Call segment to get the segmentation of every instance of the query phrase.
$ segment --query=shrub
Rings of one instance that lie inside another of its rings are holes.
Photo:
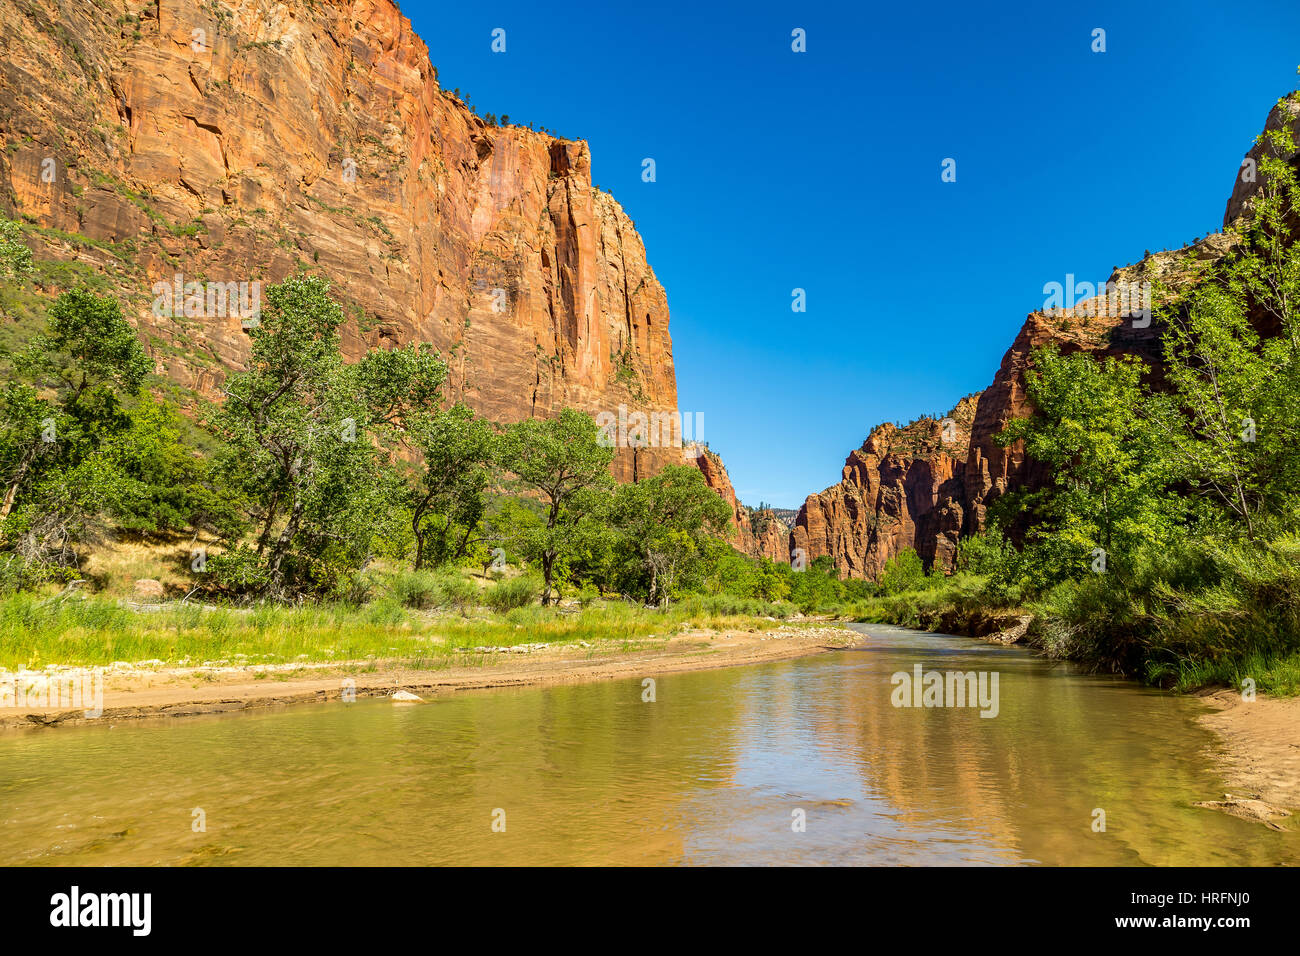
[[[399,574],[393,578],[390,587],[392,595],[402,606],[419,609],[429,609],[436,605],[436,575],[428,571],[407,571]]]
[[[462,612],[475,603],[478,593],[476,586],[470,581],[455,572],[440,573],[423,570],[419,571],[405,571],[394,577],[391,586],[392,595],[402,606],[422,610],[437,608],[454,609]]]
[[[446,573],[438,576],[436,583],[436,601],[438,606],[463,612],[477,603],[479,596],[479,590],[473,582],[457,573]]]
[[[884,594],[896,594],[921,588],[925,582],[925,574],[921,560],[913,549],[907,548],[886,562],[880,580],[880,588]]]
[[[498,612],[504,612],[531,605],[539,599],[542,589],[541,583],[536,579],[526,575],[522,575],[500,581],[488,588],[484,594],[484,604]]]

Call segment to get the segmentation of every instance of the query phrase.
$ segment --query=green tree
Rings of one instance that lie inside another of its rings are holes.
[[[209,531],[224,537],[237,537],[245,527],[241,502],[214,476],[210,458],[200,453],[186,434],[186,424],[177,408],[145,392],[129,414],[129,426],[106,450],[105,457],[123,478],[122,494],[116,508],[119,528],[140,532],[178,532],[190,528]]]
[[[18,223],[0,215],[0,277],[11,281],[24,279],[31,271],[32,256],[30,250],[23,241],[21,228]]]
[[[892,558],[888,559],[882,571],[879,583],[881,590],[887,594],[895,594],[918,589],[925,584],[925,574],[922,561],[913,548],[905,548]]]
[[[544,420],[529,419],[507,427],[501,442],[501,462],[525,492],[539,496],[543,507],[543,519],[536,528],[525,528],[516,533],[517,546],[540,564],[544,581],[543,604],[557,599],[557,563],[583,549],[582,535],[588,530],[589,520],[606,506],[614,484],[609,472],[614,450],[600,442],[600,432],[591,416],[565,408],[557,418]]]
[[[1005,528],[1015,510],[1027,509],[1037,521],[1026,537],[1038,586],[1105,566],[1107,570],[1129,566],[1143,548],[1166,545],[1180,535],[1187,505],[1170,489],[1183,475],[1172,452],[1170,437],[1149,414],[1148,397],[1140,382],[1145,365],[1133,356],[1098,360],[1083,352],[1065,355],[1052,347],[1035,350],[1032,369],[1026,376],[1027,392],[1036,414],[1010,422],[997,440],[1005,445],[1021,439],[1028,457],[1050,467],[1045,487],[1011,495],[995,503],[994,517]],[[1098,548],[1105,550],[1104,566],[1095,553]]]
[[[610,509],[610,521],[619,533],[619,549],[625,553],[625,566],[632,569],[631,580],[649,603],[667,606],[679,579],[701,558],[704,537],[725,535],[731,515],[730,505],[709,487],[698,468],[670,464],[652,478],[619,486]]]
[[[213,561],[213,569],[225,581],[237,581],[281,599],[301,590],[319,590],[344,585],[394,536],[398,506],[407,493],[391,461],[393,450],[408,439],[417,419],[436,401],[446,368],[427,346],[371,351],[353,366],[342,363],[338,332],[344,314],[330,296],[329,282],[317,277],[295,277],[266,289],[267,306],[253,331],[249,370],[229,377],[224,404],[210,415],[212,429],[229,447],[221,470],[258,504],[256,517],[260,528],[255,548],[237,548]]]
[[[790,578],[791,584],[790,600],[806,613],[810,613],[820,608],[828,608],[843,597],[843,587],[838,578],[833,559],[830,555],[821,555],[811,561],[803,572],[791,574]]]
[[[146,354],[115,301],[81,288],[62,293],[48,309],[47,327],[13,363],[31,382],[7,384],[0,407],[0,461],[5,489],[0,511],[5,546],[20,552],[26,567],[75,563],[75,545],[101,530],[107,513],[120,508],[123,480],[107,450],[129,430],[130,420],[122,404],[139,393],[150,366]]]
[[[1255,537],[1256,515],[1264,504],[1266,476],[1259,471],[1262,451],[1276,448],[1275,438],[1291,430],[1282,419],[1293,418],[1290,408],[1276,409],[1266,398],[1290,347],[1277,339],[1265,350],[1246,316],[1242,300],[1218,284],[1209,283],[1194,293],[1186,308],[1172,312],[1165,337],[1166,379],[1171,393],[1151,397],[1146,414],[1162,429],[1168,441],[1162,444],[1177,462],[1177,469],[1244,527],[1247,536]],[[1266,442],[1256,441],[1262,429]]]
[[[464,558],[475,544],[483,540],[481,524],[488,508],[488,490],[493,480],[493,467],[498,456],[497,437],[490,423],[476,417],[466,405],[457,404],[428,418],[415,426],[416,443],[423,457],[421,485],[415,493],[412,511],[412,527],[415,543],[414,569],[419,570],[427,562],[439,564]]]

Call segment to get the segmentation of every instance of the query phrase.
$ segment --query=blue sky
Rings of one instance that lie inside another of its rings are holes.
[[[614,194],[635,221],[669,299],[680,408],[704,414],[704,436],[725,461],[741,499],[797,508],[805,496],[837,482],[844,459],[875,424],[947,411],[961,396],[986,388],[1027,313],[1043,305],[1043,284],[1074,275],[1095,283],[1150,249],[1174,248],[1218,228],[1238,164],[1277,98],[1296,86],[1300,49],[1300,3],[1266,0],[1245,7],[1199,1],[1163,2],[769,3],[498,2],[465,5],[404,0],[402,7],[429,48],[443,86],[469,93],[476,108],[591,142],[594,181]],[[791,290],[807,291],[807,313],[791,312]],[[807,53],[791,52],[791,30],[806,30]],[[491,52],[491,31],[506,29],[506,53]],[[943,159],[956,159],[957,182],[941,182]],[[1091,52],[1093,29],[1106,30],[1106,53]],[[645,157],[656,160],[657,182],[640,180]]]

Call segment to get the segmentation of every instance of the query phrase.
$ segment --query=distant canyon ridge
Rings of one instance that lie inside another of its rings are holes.
[[[0,0],[0,208],[26,224],[38,258],[59,260],[108,284],[123,302],[160,375],[188,396],[216,398],[228,373],[246,363],[250,342],[238,313],[198,316],[153,307],[158,283],[275,282],[301,271],[326,275],[349,317],[342,336],[345,357],[356,358],[369,348],[430,342],[448,359],[448,396],[501,423],[555,415],[564,407],[601,412],[676,413],[677,393],[667,299],[632,220],[612,196],[593,186],[588,144],[480,118],[440,83],[426,47],[391,0],[90,0],[54,3]],[[720,457],[709,448],[619,447],[614,477],[639,481],[673,462],[694,465],[733,509],[733,540],[745,553],[789,562],[792,550],[832,557],[841,576],[874,577],[897,552],[913,546],[927,563],[950,566],[959,536],[980,530],[990,501],[1035,476],[1021,449],[999,447],[992,438],[1011,417],[1028,414],[1023,377],[1031,349],[1049,341],[1096,351],[1133,351],[1159,358],[1158,329],[1127,330],[1122,317],[1069,318],[1037,312],[1029,316],[988,389],[957,404],[949,424],[925,418],[903,429],[882,424],[847,459],[840,483],[808,498],[794,517],[740,503]],[[1174,273],[1183,254],[1209,262],[1227,250],[1217,235],[1181,252],[1147,256],[1124,275]],[[1228,206],[1231,219],[1248,204],[1251,190],[1239,181]]]

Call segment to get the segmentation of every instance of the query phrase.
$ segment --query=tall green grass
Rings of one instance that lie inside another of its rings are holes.
[[[924,588],[868,600],[858,619],[963,633],[977,633],[998,615],[1033,613],[1030,641],[1051,657],[1079,662],[1094,670],[1122,674],[1183,692],[1223,684],[1239,689],[1248,677],[1259,691],[1281,695],[1300,694],[1300,539],[1285,537],[1265,542],[1211,542],[1172,546],[1129,563],[1120,573],[1099,574],[1062,582],[1018,607],[1007,607],[1005,583],[966,573],[926,583]]]
[[[243,660],[265,663],[308,661],[420,660],[426,666],[442,666],[474,656],[458,651],[532,643],[612,642],[626,644],[666,637],[688,623],[698,627],[764,629],[774,623],[733,612],[730,608],[686,603],[664,611],[612,600],[578,611],[529,605],[495,615],[479,609],[467,614],[414,611],[392,595],[364,605],[326,603],[296,607],[268,604],[245,609],[171,605],[153,613],[141,613],[100,598],[53,600],[21,592],[0,600],[0,665],[11,669],[55,664],[94,665],[159,660],[169,664]]]

